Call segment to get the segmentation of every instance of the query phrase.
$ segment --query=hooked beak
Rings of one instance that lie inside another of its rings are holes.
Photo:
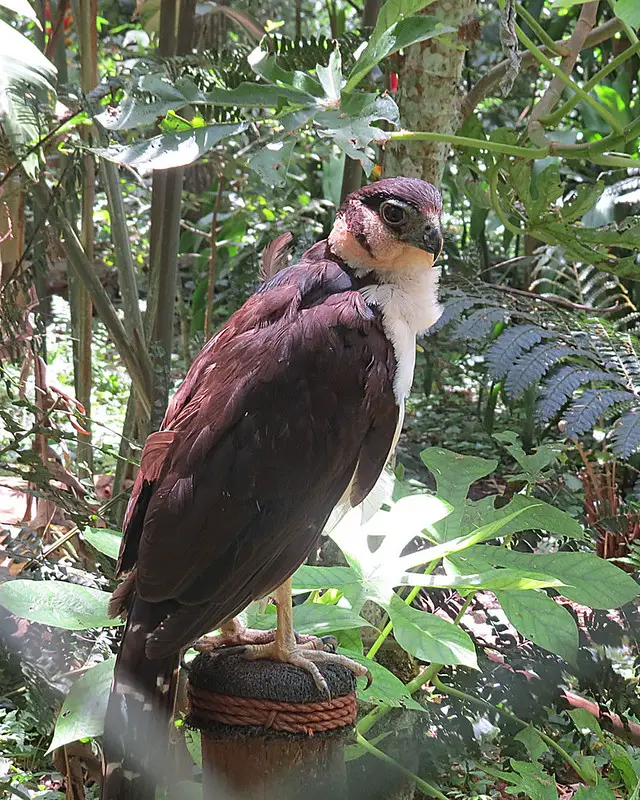
[[[433,254],[435,263],[443,248],[443,237],[441,227],[437,224],[427,224],[422,233],[422,241],[420,247],[427,252]]]

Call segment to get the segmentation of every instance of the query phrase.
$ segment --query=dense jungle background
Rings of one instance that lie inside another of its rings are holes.
[[[124,507],[146,435],[159,426],[169,398],[202,345],[260,284],[262,251],[277,235],[291,231],[293,259],[328,232],[343,196],[379,176],[419,176],[440,186],[444,198],[443,317],[419,342],[416,376],[398,452],[372,520],[347,519],[295,575],[295,626],[300,633],[334,632],[343,651],[371,667],[375,683],[359,687],[360,718],[345,755],[353,798],[640,798],[640,621],[637,577],[640,570],[640,163],[639,0],[329,0],[196,2],[191,0],[0,0],[0,795],[24,798],[98,797],[101,726],[122,622],[106,618]],[[181,706],[176,737],[184,768],[169,797],[201,797],[199,736],[184,725]],[[253,627],[273,627],[273,605],[246,612]]]

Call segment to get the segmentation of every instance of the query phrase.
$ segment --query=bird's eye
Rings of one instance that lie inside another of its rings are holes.
[[[393,225],[397,225],[401,223],[405,220],[406,213],[404,208],[396,203],[387,202],[382,204],[380,211],[383,219],[387,223]]]

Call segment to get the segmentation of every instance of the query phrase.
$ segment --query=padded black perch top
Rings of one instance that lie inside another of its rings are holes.
[[[190,665],[188,677],[189,713],[186,722],[188,726],[202,730],[215,737],[224,738],[251,735],[324,735],[343,732],[354,724],[356,707],[355,694],[356,682],[352,673],[342,666],[331,664],[318,665],[330,689],[331,701],[319,691],[309,673],[295,666],[267,660],[247,660],[241,655],[224,655],[204,653],[198,655]]]

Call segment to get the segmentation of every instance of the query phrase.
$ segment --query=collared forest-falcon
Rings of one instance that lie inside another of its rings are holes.
[[[328,237],[311,247],[295,265],[285,267],[269,278],[204,346],[170,404],[160,430],[148,436],[125,519],[117,573],[126,577],[112,597],[111,613],[127,615],[127,624],[118,656],[105,724],[103,800],[147,800],[153,796],[154,769],[147,751],[166,752],[180,653],[205,633],[223,627],[216,643],[242,649],[247,657],[286,661],[310,672],[321,689],[324,683],[316,664],[345,657],[324,650],[321,641],[299,641],[292,630],[290,576],[312,551],[335,507],[355,507],[371,492],[398,440],[415,367],[416,337],[439,318],[437,258],[442,249],[441,198],[434,186],[415,178],[383,179],[346,197]],[[277,630],[268,637],[244,630],[234,619],[251,601],[275,594],[278,607]],[[357,675],[365,672],[357,663],[347,663]]]

